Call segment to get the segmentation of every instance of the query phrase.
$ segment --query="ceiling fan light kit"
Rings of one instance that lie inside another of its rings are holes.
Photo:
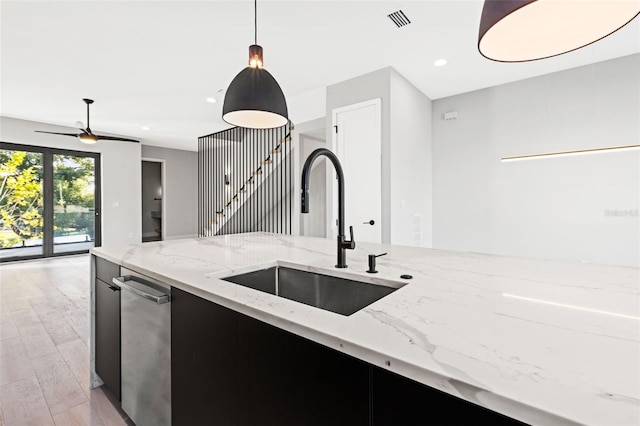
[[[97,137],[91,134],[79,134],[78,137],[81,142],[87,144],[96,144],[97,142]]]
[[[640,0],[485,0],[480,22],[478,45],[479,52],[488,59],[501,62],[522,62],[542,59],[564,54],[591,44],[608,36],[620,29],[640,14]]]
[[[126,138],[98,135],[93,133],[90,128],[90,113],[89,109],[94,100],[85,98],[83,100],[87,107],[87,125],[86,129],[82,129],[82,122],[76,122],[81,133],[66,133],[42,131],[37,130],[34,132],[41,133],[77,137],[82,142],[86,144],[96,144],[98,140],[107,140],[139,143],[139,141],[137,140]]]
[[[254,0],[255,26],[255,43],[249,47],[249,57],[248,66],[235,77],[227,90],[224,101],[222,118],[226,122],[235,126],[247,128],[264,129],[282,127],[288,123],[288,111],[286,101],[281,88],[275,79],[263,66],[263,48],[257,44],[257,0]]]

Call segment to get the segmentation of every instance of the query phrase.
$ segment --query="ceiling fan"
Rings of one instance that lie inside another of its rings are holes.
[[[43,131],[36,131],[34,132],[76,137],[82,142],[88,144],[95,144],[99,140],[106,140],[130,142],[139,143],[139,141],[137,140],[125,138],[108,136],[94,134],[90,129],[89,120],[90,116],[89,109],[94,100],[84,98],[83,100],[87,106],[87,125],[86,129],[83,129],[83,123],[79,121],[75,123],[81,132],[82,133],[63,133]]]

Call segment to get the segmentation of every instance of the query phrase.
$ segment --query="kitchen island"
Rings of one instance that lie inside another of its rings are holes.
[[[387,245],[361,243],[347,254],[348,269],[334,269],[336,245],[334,240],[261,233],[252,233],[92,249],[92,254],[230,310],[304,338],[377,367],[529,424],[554,425],[586,424],[593,425],[640,425],[640,275],[636,268],[571,263]],[[365,281],[388,280],[407,285],[347,317],[222,280],[226,277],[280,265]],[[389,253],[377,261],[378,274],[367,274],[367,254]],[[400,275],[411,275],[413,279],[402,279]]]

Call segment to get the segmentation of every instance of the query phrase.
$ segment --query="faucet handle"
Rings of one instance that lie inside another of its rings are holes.
[[[350,235],[350,241],[345,241],[346,244],[347,242],[347,249],[355,249],[356,245],[354,237],[353,226],[351,226],[349,227]]]

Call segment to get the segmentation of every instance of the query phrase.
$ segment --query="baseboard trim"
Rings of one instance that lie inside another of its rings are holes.
[[[188,234],[184,235],[172,236],[167,236],[164,238],[162,239],[167,240],[187,239],[198,237],[197,236],[197,234]]]

